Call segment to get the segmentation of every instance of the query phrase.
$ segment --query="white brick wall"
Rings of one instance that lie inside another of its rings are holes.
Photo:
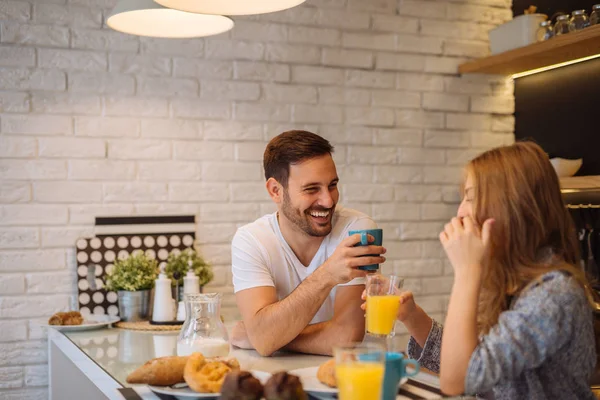
[[[436,318],[444,318],[453,273],[436,238],[441,227],[456,211],[463,164],[484,149],[513,142],[513,84],[503,77],[456,75],[457,65],[469,58],[488,54],[487,30],[512,18],[509,0],[308,0],[304,5],[288,11],[236,19],[234,31],[213,38],[182,40],[141,38],[112,31],[103,22],[116,0],[0,0],[0,399],[47,399],[46,334],[37,324],[56,311],[69,308],[74,304],[73,247],[77,237],[91,235],[95,216],[128,215],[197,214],[199,248],[215,266],[214,289],[225,292],[224,311],[226,319],[238,318],[231,286],[229,242],[239,226],[275,209],[264,189],[261,157],[268,140],[282,131],[295,128],[314,130],[334,142],[343,203],[371,214],[383,229],[389,258],[382,271],[406,276],[405,286],[414,291],[418,302]],[[406,331],[399,326],[400,341],[406,342]]]

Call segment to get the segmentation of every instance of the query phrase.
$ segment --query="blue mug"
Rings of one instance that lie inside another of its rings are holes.
[[[380,246],[382,245],[382,241],[383,233],[382,229],[367,229],[363,230],[355,230],[349,231],[349,235],[360,234],[361,236],[361,242],[356,244],[356,246],[366,246],[370,244]],[[358,267],[358,269],[363,270],[370,271],[374,271],[379,269],[379,264],[372,264]],[[374,241],[371,243],[368,242],[368,235],[374,236]],[[367,256],[379,256],[374,254],[372,255],[364,255]]]
[[[416,375],[419,371],[419,365],[417,361],[409,359],[405,359],[403,353],[387,352],[386,354],[384,379],[383,383],[381,400],[395,400],[398,392],[398,384],[403,377],[410,377]],[[411,364],[415,368],[413,372],[406,372],[406,366]]]

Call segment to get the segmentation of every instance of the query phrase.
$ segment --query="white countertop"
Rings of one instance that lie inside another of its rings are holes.
[[[126,383],[126,376],[151,358],[176,355],[176,345],[178,332],[151,332],[120,329],[103,329],[101,330],[70,332],[64,332],[64,335],[116,380],[125,387],[132,386]],[[230,356],[238,359],[242,369],[263,371],[271,373],[278,371],[317,366],[326,361],[328,357],[279,352],[270,357],[263,357],[253,350],[244,350],[232,348]]]
[[[178,331],[164,332],[137,331],[114,328],[72,332],[59,332],[53,329],[49,329],[49,341],[61,349],[78,368],[110,399],[124,399],[118,390],[122,387],[132,387],[144,399],[160,400],[144,385],[131,385],[126,382],[127,375],[144,363],[152,358],[175,355]],[[282,352],[278,352],[270,357],[263,357],[253,350],[244,350],[232,348],[230,356],[238,359],[242,369],[261,371],[272,373],[283,370],[288,371],[301,368],[316,367],[327,361],[329,357]],[[418,373],[416,379],[438,387],[438,378],[427,374]]]

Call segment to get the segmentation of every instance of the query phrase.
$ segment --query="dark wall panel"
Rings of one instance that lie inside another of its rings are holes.
[[[600,58],[517,79],[515,83],[515,97],[516,101],[515,114],[515,135],[516,139],[533,138],[552,157],[575,158],[583,158],[583,165],[577,175],[600,175]]]
[[[600,110],[600,59],[593,60],[517,79],[515,83],[515,96],[516,100],[515,115],[515,135],[517,139],[532,138],[542,146],[552,157],[575,158],[583,158],[583,165],[577,175],[600,175]],[[513,0],[513,12],[515,16],[523,14],[523,10],[534,4],[538,6],[537,12],[553,17],[559,12],[568,13],[578,9],[586,9],[589,15],[594,4],[599,4],[600,0],[540,0],[534,2],[530,0]]]

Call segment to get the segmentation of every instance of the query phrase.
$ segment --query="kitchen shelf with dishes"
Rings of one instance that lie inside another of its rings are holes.
[[[600,25],[595,25],[584,29],[559,36],[540,42],[464,63],[459,66],[459,74],[470,73],[513,75],[529,71],[582,59],[600,57]]]

